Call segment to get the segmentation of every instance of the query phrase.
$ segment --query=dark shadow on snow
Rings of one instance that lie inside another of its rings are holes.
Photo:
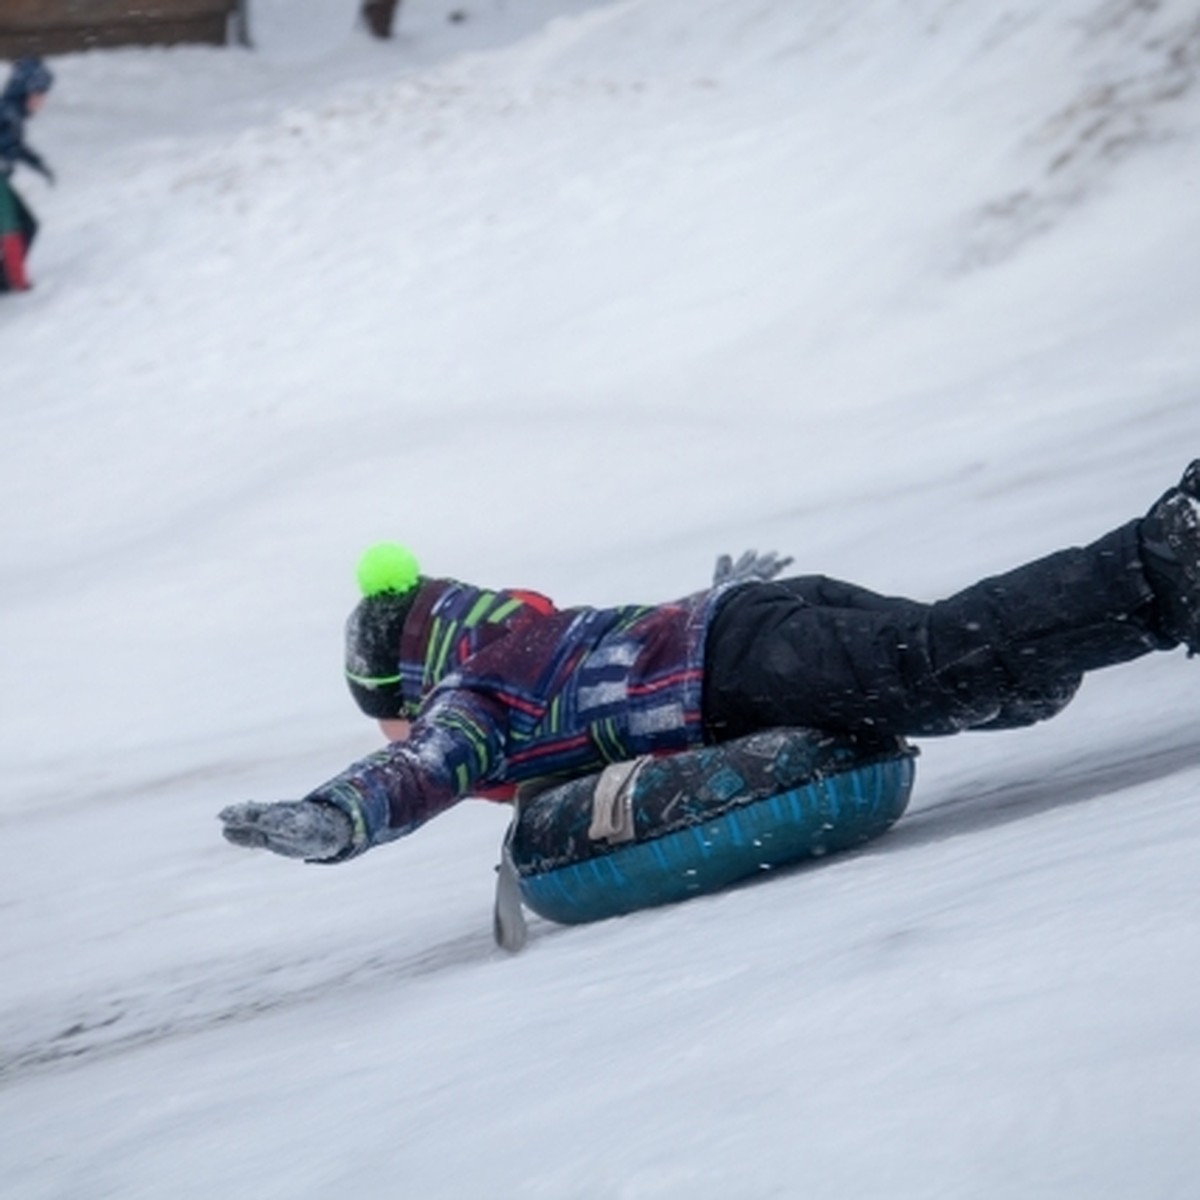
[[[274,961],[258,964],[196,964],[181,981],[166,983],[159,977],[148,976],[141,990],[136,982],[124,993],[82,999],[75,1015],[68,1018],[58,1032],[23,1045],[0,1045],[0,1090],[35,1071],[81,1064],[241,1023],[275,1012],[289,1010],[347,992],[408,985],[446,971],[481,963],[497,955],[485,914],[481,915],[480,931],[461,935],[408,955],[371,954],[322,979],[290,985],[275,981],[313,961]]]
[[[1200,740],[1191,726],[1181,726],[1152,741],[1109,746],[1098,754],[1045,766],[1037,777],[1017,773],[990,779],[976,787],[957,783],[943,799],[935,800],[903,817],[880,845],[898,848],[929,844],[962,835],[971,835],[1060,808],[1120,793],[1200,766]],[[920,788],[919,766],[916,787]]]

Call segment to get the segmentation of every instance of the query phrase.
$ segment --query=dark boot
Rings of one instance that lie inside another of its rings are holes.
[[[1191,654],[1200,653],[1200,462],[1198,458],[1187,467],[1178,486],[1170,489],[1158,500],[1140,524],[1140,547],[1146,575],[1154,590],[1159,609],[1159,622],[1163,632],[1176,641],[1186,644]]]
[[[399,0],[365,0],[362,10],[370,30],[375,37],[382,39],[388,39],[392,37],[396,11],[399,6]]]

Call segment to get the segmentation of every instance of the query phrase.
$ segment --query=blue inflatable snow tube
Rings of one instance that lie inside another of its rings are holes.
[[[574,780],[541,792],[521,806],[508,844],[524,904],[542,917],[564,924],[589,922],[716,891],[762,872],[857,846],[885,832],[905,811],[913,785],[915,751],[898,739],[865,740],[802,729],[777,729],[724,744],[631,764],[616,764],[618,787],[602,785],[603,775]],[[595,837],[599,799],[623,829],[612,838]]]

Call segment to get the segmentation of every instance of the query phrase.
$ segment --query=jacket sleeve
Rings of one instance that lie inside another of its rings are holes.
[[[469,794],[477,782],[486,781],[502,767],[507,733],[507,709],[501,700],[484,692],[465,689],[449,690],[435,697],[412,726],[409,738],[362,758],[305,798],[335,805],[349,816],[353,827],[353,840],[348,850],[332,862],[356,856],[378,844],[404,836]]]
[[[16,157],[30,167],[49,180],[53,180],[53,173],[41,155],[25,143],[21,143],[18,147]]]
[[[25,162],[30,165],[34,165],[30,160],[31,152],[34,159],[40,160],[25,144],[23,138],[23,121],[16,115],[9,104],[0,104],[0,171],[9,176],[17,162]]]

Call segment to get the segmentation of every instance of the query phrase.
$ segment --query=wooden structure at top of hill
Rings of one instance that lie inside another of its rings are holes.
[[[43,55],[126,45],[166,45],[184,43],[224,44],[239,37],[239,0],[0,0],[0,57],[13,58],[27,54]]]

